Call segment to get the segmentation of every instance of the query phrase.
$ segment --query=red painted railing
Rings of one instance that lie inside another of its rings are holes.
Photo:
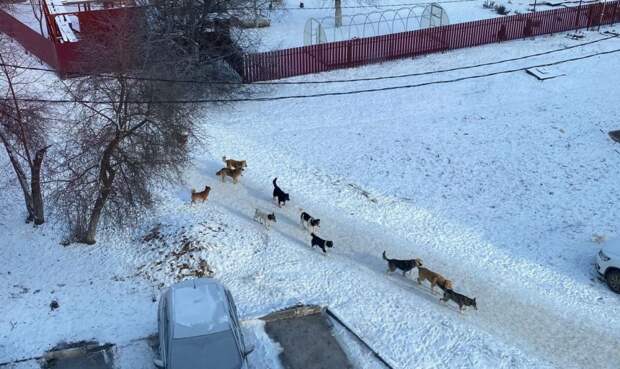
[[[557,9],[533,13],[482,20],[400,33],[245,55],[243,62],[243,77],[246,82],[264,81],[351,67],[449,50],[583,28],[620,21],[620,0],[577,7]],[[80,42],[61,42],[59,32],[54,21],[57,15],[47,15],[51,40],[47,39],[0,9],[0,31],[7,34],[19,42],[30,52],[63,74],[75,72],[86,73],[101,69],[101,61],[92,57],[93,49],[83,36],[89,34],[101,34],[107,37],[117,37],[124,32],[111,30],[110,25],[126,25],[123,20],[141,16],[139,8],[130,7],[71,13],[78,17],[80,25]]]
[[[620,1],[611,1],[604,4],[599,3],[578,7],[557,9],[525,14],[469,22],[394,34],[301,47],[244,55],[244,81],[249,82],[264,81],[351,67],[437,52],[553,33],[612,23],[620,20]]]
[[[141,16],[139,7],[103,9],[62,14],[49,14],[46,7],[43,7],[49,38],[43,36],[0,8],[0,32],[4,33],[18,42],[28,51],[53,68],[61,75],[83,74],[103,71],[107,71],[106,64],[97,54],[97,47],[103,46],[102,38],[111,40],[121,38],[124,32],[131,32],[131,21],[135,18]],[[57,17],[72,16],[78,18],[79,32],[74,33],[78,36],[78,41],[72,42],[64,40],[56,22]],[[92,38],[97,38],[98,42],[94,42]]]
[[[0,10],[0,32],[4,33],[18,42],[23,45],[25,49],[50,66],[56,68],[58,63],[57,62],[56,53],[54,45],[51,41],[18,20],[4,11]]]

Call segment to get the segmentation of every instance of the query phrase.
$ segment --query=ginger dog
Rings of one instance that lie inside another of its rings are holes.
[[[198,201],[202,201],[203,202],[208,200],[208,197],[212,187],[206,186],[205,185],[205,189],[201,192],[197,192],[193,189],[192,188],[191,198],[191,202],[194,203]]]
[[[227,159],[226,156],[223,156],[222,159],[224,162],[227,168],[232,169],[243,168],[244,170],[247,166],[247,164],[245,160],[241,160]]]
[[[443,290],[449,289],[452,290],[453,288],[452,282],[439,274],[432,271],[426,268],[422,267],[418,267],[418,279],[417,277],[418,284],[422,284],[423,280],[428,280],[431,284],[431,290],[434,295],[434,286],[437,285]]]

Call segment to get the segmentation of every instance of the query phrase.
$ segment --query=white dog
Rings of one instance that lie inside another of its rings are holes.
[[[254,220],[266,226],[267,229],[270,229],[271,223],[276,223],[276,217],[274,211],[270,214],[262,211],[258,209],[255,210]]]

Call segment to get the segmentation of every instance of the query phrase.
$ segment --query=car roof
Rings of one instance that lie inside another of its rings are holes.
[[[198,278],[184,281],[171,286],[168,291],[170,304],[169,312],[173,339],[196,337],[224,331],[231,329],[229,305],[224,286],[216,280],[207,278]]]
[[[607,253],[616,255],[620,255],[620,237],[609,240],[610,241],[606,242],[602,247],[602,250]]]

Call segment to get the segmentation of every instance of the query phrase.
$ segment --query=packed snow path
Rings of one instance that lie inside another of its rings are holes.
[[[620,334],[598,326],[585,315],[540,303],[547,298],[538,291],[529,291],[507,273],[497,273],[492,267],[485,272],[482,265],[470,265],[466,262],[433,259],[421,256],[423,252],[409,241],[350,215],[345,216],[338,210],[322,204],[307,210],[322,219],[321,236],[334,241],[335,245],[325,257],[318,248],[310,249],[308,232],[301,228],[298,217],[300,203],[294,200],[281,209],[276,209],[277,222],[269,232],[261,225],[251,220],[254,208],[270,209],[276,207],[270,200],[271,186],[257,186],[250,178],[257,169],[251,165],[239,185],[214,183],[211,204],[232,210],[248,220],[246,227],[255,229],[263,239],[265,247],[280,255],[283,266],[288,270],[292,266],[307,277],[309,269],[322,280],[314,281],[330,290],[327,294],[338,296],[334,304],[330,301],[323,301],[350,318],[354,326],[367,336],[376,337],[373,342],[381,352],[386,352],[403,368],[415,367],[414,355],[409,348],[416,350],[443,345],[450,352],[469,340],[491,339],[488,335],[521,349],[537,358],[543,358],[554,367],[573,368],[614,368],[620,357]],[[427,283],[420,287],[415,280],[417,272],[413,271],[409,280],[396,273],[387,277],[385,261],[380,257],[384,248],[390,257],[422,257],[426,266],[455,281],[455,289],[478,299],[479,311],[469,309],[462,316],[453,303],[443,304],[439,302],[440,288],[433,296]],[[298,301],[305,301],[306,278],[287,279],[279,294],[279,298],[297,296]],[[431,217],[418,224],[410,225],[440,232],[435,237],[454,240],[460,238],[458,234],[442,231],[444,226],[441,221]],[[397,200],[386,207],[409,207],[412,214],[417,212],[416,208]],[[382,345],[394,336],[400,336],[403,345]],[[278,265],[266,264],[262,266],[266,273],[277,273]],[[292,191],[280,177],[281,186],[287,191]],[[320,187],[326,184],[312,180],[314,186]],[[517,363],[512,361],[504,367],[514,367]],[[451,337],[448,342],[440,342],[445,336]],[[213,183],[211,178],[202,178],[206,182]],[[340,294],[349,295],[343,302]],[[438,360],[455,360],[449,356]],[[374,316],[374,311],[386,313]],[[254,262],[262,263],[260,256]],[[339,189],[333,188],[330,192],[335,193]],[[287,250],[278,253],[277,249]]]
[[[352,321],[352,325],[375,343],[376,348],[404,368],[438,365],[452,367],[509,367],[614,368],[620,357],[620,308],[617,296],[596,280],[592,264],[598,248],[588,240],[595,231],[613,236],[620,212],[612,199],[618,197],[620,159],[605,132],[618,126],[614,116],[620,113],[612,93],[618,84],[615,57],[608,56],[555,67],[566,76],[542,83],[523,73],[409,90],[280,102],[243,103],[209,112],[207,122],[212,152],[248,160],[249,167],[237,189],[215,187],[213,201],[250,217],[256,204],[269,210],[272,178],[293,198],[269,236],[267,260],[283,263],[272,271],[266,265],[263,281],[275,277],[269,285],[279,290],[277,297],[294,301],[318,295]],[[315,79],[363,78],[480,63],[576,44],[559,35],[491,47],[483,47],[401,62],[325,74]],[[422,257],[425,265],[454,281],[456,290],[478,299],[480,310],[457,314],[454,305],[444,306],[428,290],[398,276],[386,277],[382,251],[394,258]],[[263,92],[268,96],[362,89],[477,74],[481,71],[467,71],[438,76],[347,85],[280,86]],[[326,258],[309,247],[309,239],[297,224],[299,207],[322,219],[321,235],[336,242]],[[484,72],[564,59],[619,47],[616,39],[585,47],[488,68]],[[202,185],[221,164],[217,155],[206,156],[191,184]],[[325,285],[326,291],[307,292],[309,282]],[[587,41],[601,36],[590,32]]]

